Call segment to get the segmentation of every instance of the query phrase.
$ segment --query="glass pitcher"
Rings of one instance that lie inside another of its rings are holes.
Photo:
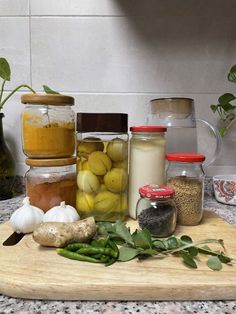
[[[167,143],[166,148],[167,153],[171,152],[198,152],[207,156],[204,166],[211,164],[216,158],[220,151],[221,145],[221,137],[217,129],[207,121],[202,119],[195,119],[194,100],[190,98],[158,98],[150,101],[151,108],[146,120],[146,125],[159,125],[167,127],[166,139]],[[204,127],[204,137],[197,137],[197,131],[201,126],[201,132]]]

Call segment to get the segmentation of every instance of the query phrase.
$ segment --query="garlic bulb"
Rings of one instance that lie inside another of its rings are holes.
[[[15,232],[20,233],[29,233],[33,232],[36,227],[41,223],[43,219],[44,213],[41,209],[34,206],[30,205],[29,197],[25,197],[23,200],[23,206],[17,209],[12,215],[10,219],[10,223]]]
[[[56,206],[52,208],[44,214],[43,221],[46,222],[72,222],[76,221],[80,219],[80,217],[77,212],[75,208],[69,205],[65,205],[65,202],[61,202],[59,206]]]

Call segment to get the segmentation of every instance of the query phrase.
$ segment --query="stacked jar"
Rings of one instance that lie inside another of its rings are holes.
[[[114,221],[118,219],[123,220],[127,213],[128,161],[128,115],[123,113],[77,113],[77,185],[76,208],[82,219],[89,216],[94,216],[96,221]]]
[[[23,153],[27,156],[26,163],[30,168],[26,175],[26,194],[30,199],[31,204],[43,209],[45,212],[54,206],[59,205],[63,200],[67,204],[75,207],[76,191],[76,168],[75,170],[76,159],[73,155],[75,150],[75,115],[71,107],[74,103],[74,97],[57,94],[26,94],[21,97],[21,102],[26,105],[21,116]]]

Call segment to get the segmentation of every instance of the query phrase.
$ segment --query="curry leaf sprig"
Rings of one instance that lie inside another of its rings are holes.
[[[218,103],[216,104],[212,104],[211,106],[211,110],[219,115],[220,119],[223,123],[223,127],[220,127],[219,131],[222,137],[224,137],[235,122],[236,120],[236,106],[234,102],[236,98],[236,96],[230,93],[225,93],[218,98]],[[230,82],[236,83],[236,65],[234,65],[230,70],[227,77]]]
[[[234,259],[228,256],[224,253],[225,249],[224,244],[222,239],[207,239],[193,242],[190,236],[184,235],[179,238],[172,236],[166,239],[159,239],[153,238],[148,230],[140,230],[136,229],[132,234],[129,229],[122,221],[118,221],[112,224],[108,222],[101,222],[97,223],[98,227],[98,234],[101,236],[106,237],[115,242],[119,247],[119,253],[118,260],[123,262],[131,260],[135,258],[144,259],[151,256],[153,257],[162,258],[171,255],[177,256],[181,258],[184,264],[192,268],[197,268],[197,257],[199,253],[208,255],[207,266],[213,270],[219,270],[222,268],[222,264],[230,264]],[[222,250],[214,251],[205,244],[214,243],[219,244]]]

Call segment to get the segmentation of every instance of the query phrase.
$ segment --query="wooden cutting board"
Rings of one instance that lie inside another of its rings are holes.
[[[109,267],[66,259],[56,254],[55,249],[41,247],[33,240],[31,235],[26,235],[16,246],[2,246],[3,241],[13,232],[7,223],[0,225],[0,293],[10,296],[31,299],[74,300],[236,300],[236,264],[232,266],[224,265],[222,271],[212,271],[206,265],[206,257],[201,257],[198,269],[191,269],[182,264],[180,259],[172,256],[162,259],[151,259],[143,261],[134,260],[124,263],[116,263]],[[175,233],[178,236],[184,234],[191,235],[195,241],[206,238],[220,238],[224,240],[228,255],[236,258],[236,229],[211,212],[206,211],[202,224],[192,227],[178,227]],[[128,221],[132,229],[136,227],[136,221]]]

